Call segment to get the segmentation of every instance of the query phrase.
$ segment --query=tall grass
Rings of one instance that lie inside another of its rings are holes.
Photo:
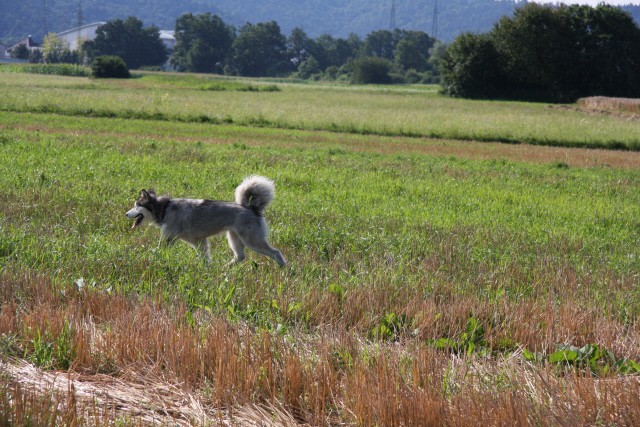
[[[193,77],[188,78],[183,85],[152,75],[122,82],[110,81],[90,85],[91,91],[86,91],[90,81],[79,80],[73,85],[59,77],[39,78],[37,84],[19,74],[1,73],[0,80],[5,95],[0,102],[0,110],[114,117],[177,120],[193,122],[232,123],[247,126],[261,126],[287,129],[328,130],[339,132],[396,136],[404,136],[578,147],[630,149],[638,150],[639,125],[637,121],[586,114],[577,111],[553,109],[545,104],[473,101],[445,98],[436,94],[407,88],[360,89],[341,86],[280,84],[281,91],[265,93],[261,91],[210,91],[200,89],[214,83],[209,79],[202,79],[201,88],[194,88]]]
[[[443,425],[511,424],[536,425],[634,425],[640,416],[635,400],[640,353],[637,243],[640,239],[640,174],[637,168],[575,167],[574,156],[585,155],[582,150],[564,150],[562,162],[517,161],[471,155],[429,155],[419,149],[442,142],[271,128],[249,128],[169,121],[111,119],[3,112],[0,116],[0,350],[3,369],[0,415],[8,423],[98,420],[94,424],[162,422],[183,425],[270,418],[274,424]],[[212,238],[212,261],[207,265],[185,244],[157,249],[158,231],[152,228],[133,230],[125,215],[142,187],[177,196],[231,200],[236,184],[254,172],[275,179],[278,195],[266,214],[272,241],[291,263],[286,269],[253,253],[243,265],[227,267],[232,254],[223,238]],[[112,83],[38,76],[47,91],[99,93],[105,89],[124,94]],[[60,370],[69,381],[56,386],[46,372]],[[163,99],[160,91],[146,88],[147,97]],[[465,144],[455,150],[479,150],[477,145]],[[595,151],[589,155],[604,159],[612,153]],[[256,96],[279,97],[290,89],[280,91]],[[382,99],[398,95],[375,93]],[[49,102],[65,103],[61,96]]]

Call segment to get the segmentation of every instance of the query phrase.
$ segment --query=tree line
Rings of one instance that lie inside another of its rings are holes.
[[[84,43],[78,52],[69,52],[53,34],[46,37],[38,61],[91,63],[95,57],[106,55],[121,57],[130,68],[158,67],[168,61],[178,71],[258,77],[292,77],[302,79],[346,80],[356,83],[441,83],[443,92],[448,95],[468,98],[513,99],[560,102],[570,102],[580,97],[592,95],[640,97],[640,30],[630,14],[617,7],[601,4],[596,7],[572,5],[543,5],[528,3],[514,11],[513,16],[501,18],[489,33],[466,33],[459,36],[447,47],[422,31],[382,30],[371,32],[363,39],[353,33],[345,39],[327,35],[311,38],[301,28],[294,28],[287,38],[276,22],[248,23],[238,28],[224,22],[219,16],[211,14],[184,14],[177,19],[175,29],[176,45],[170,56],[160,38],[158,27],[144,27],[139,19],[132,17],[113,20],[98,28],[95,39]]]
[[[460,35],[448,47],[441,64],[443,90],[447,95],[471,98],[492,98],[519,99],[558,102],[571,102],[580,97],[595,95],[626,97],[640,97],[640,31],[630,14],[617,7],[601,4],[596,7],[572,5],[546,6],[530,3],[514,11],[513,17],[502,17],[490,33],[476,34],[468,33]]]
[[[278,24],[274,21],[253,24],[249,23],[237,28],[224,22],[219,16],[210,13],[196,14],[187,13],[177,19],[175,27],[175,47],[170,54],[160,38],[158,28],[154,26],[144,27],[142,21],[134,17],[111,20],[97,29],[95,39],[84,42],[78,52],[69,52],[54,34],[46,35],[40,54],[31,60],[46,62],[72,62],[89,64],[97,57],[106,55],[121,57],[130,69],[162,67],[167,61],[177,71],[260,77],[290,77],[304,79],[352,80],[361,83],[421,82],[432,83],[437,81],[437,59],[442,56],[444,46],[426,33],[420,31],[382,30],[372,32],[363,39],[353,33],[348,38],[338,38],[328,35],[311,38],[301,28],[295,28],[288,37],[283,35]]]

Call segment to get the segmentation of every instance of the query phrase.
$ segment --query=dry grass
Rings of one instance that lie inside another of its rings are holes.
[[[592,110],[611,112],[623,112],[627,113],[640,114],[640,99],[626,98],[617,98],[598,96],[592,97],[582,98],[577,101],[577,103],[580,107]]]
[[[453,295],[409,303],[405,312],[422,320],[417,336],[403,335],[398,342],[368,341],[334,321],[296,338],[259,330],[200,312],[193,323],[187,320],[184,304],[87,290],[57,289],[44,277],[4,272],[2,276],[0,331],[5,353],[33,344],[34,330],[55,338],[66,324],[71,325],[74,355],[70,371],[43,371],[9,357],[2,364],[4,397],[0,411],[7,421],[17,423],[34,410],[49,420],[109,425],[114,419],[129,420],[131,424],[194,425],[337,425],[344,423],[370,426],[515,425],[637,425],[640,421],[640,407],[637,403],[640,385],[637,377],[602,377],[526,362],[519,351],[493,356],[447,354],[427,346],[421,334],[437,334],[441,328],[462,330],[470,309],[481,319],[492,318],[501,327],[487,331],[487,340],[497,340],[506,332],[532,347],[544,346],[563,337],[590,341],[593,334],[624,353],[637,355],[639,325],[625,328],[625,337],[634,337],[632,342],[619,341],[623,327],[593,311],[587,311],[572,303],[544,307],[534,302],[516,305],[505,302],[479,310],[478,301]],[[346,304],[355,307],[384,295],[356,296]]]

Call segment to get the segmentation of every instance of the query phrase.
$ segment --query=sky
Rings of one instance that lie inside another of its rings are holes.
[[[603,0],[534,0],[535,2],[544,3],[555,3],[578,4],[585,4],[593,6],[600,4]],[[640,4],[640,0],[605,0],[604,3],[615,5],[625,5],[632,4],[636,5]]]

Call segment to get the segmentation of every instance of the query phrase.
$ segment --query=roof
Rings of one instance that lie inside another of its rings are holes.
[[[105,22],[96,22],[88,24],[87,24],[67,30],[60,32],[55,35],[60,36],[62,36],[71,33],[83,30],[84,29],[91,28],[95,27],[96,28],[105,24],[107,23]]]
[[[171,30],[159,30],[159,35],[160,39],[165,40],[175,40],[175,31]]]

